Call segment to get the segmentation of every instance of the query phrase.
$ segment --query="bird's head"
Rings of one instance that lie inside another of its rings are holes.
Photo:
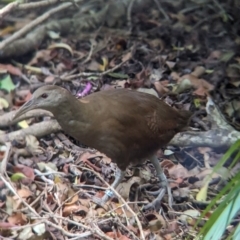
[[[64,95],[70,95],[70,94],[66,89],[53,85],[49,85],[38,88],[34,93],[33,92],[31,99],[24,104],[16,113],[13,119],[15,119],[19,117],[29,111],[35,109],[40,109],[47,110],[53,113],[56,108],[60,105],[63,100],[64,102]]]

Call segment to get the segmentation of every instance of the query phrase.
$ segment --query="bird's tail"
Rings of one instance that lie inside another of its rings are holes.
[[[190,123],[191,119],[193,115],[193,113],[189,111],[183,110],[179,111],[179,113],[180,115],[178,123],[178,128],[179,132],[182,132],[187,130]]]

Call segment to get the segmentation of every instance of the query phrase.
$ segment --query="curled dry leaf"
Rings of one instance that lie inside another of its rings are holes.
[[[28,149],[31,153],[35,155],[36,154],[42,154],[44,151],[44,149],[39,146],[39,142],[35,136],[31,135],[27,135],[25,139],[26,139],[26,145]]]
[[[152,214],[145,215],[145,218],[149,220],[148,227],[152,232],[155,232],[160,230],[161,229],[166,227],[166,222],[162,216],[160,214],[156,213],[150,213]]]
[[[170,169],[176,165],[171,161],[167,159],[164,159],[161,163],[161,167],[164,169]]]
[[[179,215],[181,216],[177,218],[183,223],[187,225],[189,224],[189,225],[193,226],[196,222],[196,218],[200,216],[200,212],[198,210],[190,209],[192,210],[188,210],[184,211],[182,215]]]
[[[72,57],[73,55],[73,50],[72,49],[68,44],[64,43],[55,43],[51,45],[47,48],[51,50],[54,49],[58,49],[59,48],[67,50],[70,54]]]
[[[141,180],[143,180],[139,177],[134,177],[130,178],[127,182],[122,182],[121,185],[120,183],[116,190],[124,199],[128,199],[130,191],[131,188],[133,184],[141,185],[139,184],[141,184]]]

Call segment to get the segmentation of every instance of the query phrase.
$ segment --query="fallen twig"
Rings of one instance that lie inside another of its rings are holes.
[[[104,182],[107,186],[118,198],[126,207],[130,213],[134,216],[138,226],[140,233],[141,239],[144,240],[145,238],[142,227],[141,223],[137,215],[127,203],[117,191],[102,178],[100,174],[99,174],[93,170],[88,168],[83,168],[81,169],[87,170],[92,172],[103,182]]]

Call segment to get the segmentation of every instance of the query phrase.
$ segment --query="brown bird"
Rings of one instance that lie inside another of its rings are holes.
[[[113,160],[118,166],[112,187],[116,188],[123,178],[126,169],[130,163],[135,164],[140,163],[148,158],[154,166],[158,177],[165,187],[168,186],[166,178],[155,154],[159,148],[166,145],[173,137],[177,133],[181,131],[188,125],[191,113],[186,111],[177,111],[153,95],[125,89],[119,89],[97,92],[80,99],[75,98],[70,92],[61,87],[48,85],[38,89],[33,93],[32,98],[21,107],[17,112],[14,119],[33,109],[43,109],[51,112],[65,132],[80,142],[105,154]],[[113,193],[107,191],[99,204],[104,204]],[[171,191],[167,187],[169,196],[171,195]]]

